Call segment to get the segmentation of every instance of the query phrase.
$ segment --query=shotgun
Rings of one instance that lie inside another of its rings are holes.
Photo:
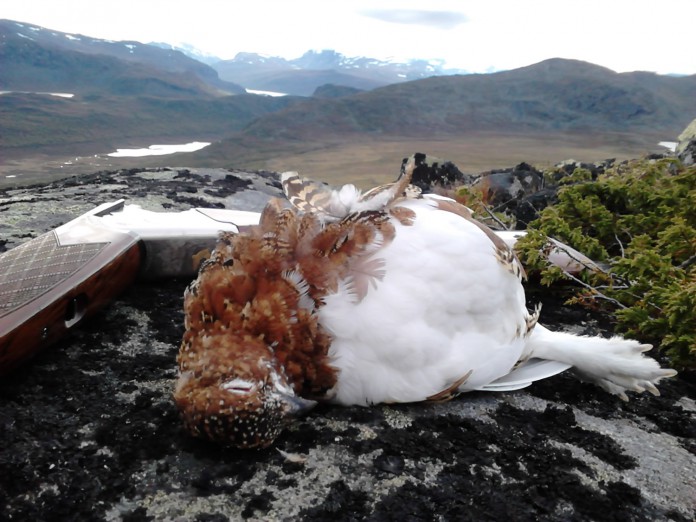
[[[195,278],[200,263],[213,248],[221,231],[237,232],[258,222],[260,213],[245,211],[197,208],[179,212],[151,212],[118,200],[100,206],[57,228],[28,241],[0,255],[0,376],[8,373],[62,337],[84,320],[106,305],[138,279],[148,280],[177,277]],[[586,256],[557,241],[548,259],[571,273],[596,266]],[[511,247],[525,232],[501,231],[497,232]]]

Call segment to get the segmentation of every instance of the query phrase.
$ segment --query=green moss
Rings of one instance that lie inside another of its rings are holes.
[[[614,312],[619,330],[627,335],[656,345],[670,357],[674,365],[681,368],[696,368],[696,167],[684,167],[675,159],[639,160],[616,166],[590,183],[582,172],[575,172],[571,183],[560,187],[556,204],[545,209],[531,226],[532,232],[518,244],[520,256],[528,270],[537,271],[544,285],[569,277],[562,270],[548,265],[543,252],[548,246],[546,236],[553,237],[608,265],[607,270],[586,270],[579,278],[581,283],[571,297],[570,301]]]

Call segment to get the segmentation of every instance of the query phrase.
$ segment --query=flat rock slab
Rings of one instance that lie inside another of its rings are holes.
[[[0,520],[396,520],[533,520],[692,521],[696,515],[696,385],[680,377],[661,384],[662,397],[633,396],[628,404],[564,373],[523,390],[501,394],[472,393],[443,404],[382,405],[370,408],[321,406],[285,432],[273,448],[257,451],[229,450],[186,436],[171,398],[176,371],[175,360],[183,330],[182,293],[189,280],[136,285],[70,336],[0,383]],[[152,210],[178,211],[200,205],[259,211],[269,197],[280,194],[277,178],[272,174],[203,169],[105,172],[31,188],[0,191],[0,250],[11,248],[104,202],[122,198]],[[531,300],[546,300],[541,321],[553,327],[584,333],[597,332],[605,321],[530,288]]]

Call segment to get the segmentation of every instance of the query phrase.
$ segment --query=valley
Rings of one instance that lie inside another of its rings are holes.
[[[489,169],[509,167],[524,161],[543,168],[569,158],[589,162],[613,158],[620,160],[668,150],[657,143],[673,140],[694,117],[696,75],[676,77],[645,72],[617,73],[604,67],[577,60],[554,58],[521,68],[487,74],[454,74],[432,62],[386,63],[366,58],[348,58],[332,51],[310,52],[292,62],[250,54],[217,64],[217,70],[176,50],[128,41],[116,42],[66,34],[8,20],[0,20],[0,181],[0,187],[24,186],[98,171],[128,168],[209,167],[280,171],[297,170],[304,175],[335,184],[351,182],[363,188],[389,181],[397,175],[401,158],[418,151],[455,163],[462,171],[475,174]],[[199,151],[150,157],[110,157],[116,149],[133,149],[207,141],[212,144]],[[272,96],[250,94],[247,89],[272,90],[296,95]],[[70,93],[61,98],[40,93]]]
[[[650,153],[667,151],[657,143],[674,137],[654,134],[612,133],[517,133],[472,132],[464,134],[430,137],[395,136],[375,138],[356,137],[344,140],[317,140],[309,142],[253,145],[241,143],[230,150],[230,157],[218,157],[204,149],[198,152],[149,157],[108,157],[107,150],[95,148],[91,154],[80,155],[63,153],[53,148],[43,152],[5,160],[0,165],[0,188],[23,186],[104,170],[168,167],[176,168],[203,167],[278,171],[297,170],[303,175],[335,185],[353,183],[362,188],[391,181],[397,176],[401,159],[415,152],[422,152],[456,164],[463,172],[475,174],[490,169],[510,167],[523,161],[544,168],[569,158],[589,162],[612,158],[619,160],[634,158]],[[176,143],[193,140],[184,137]],[[144,148],[152,143],[140,143]]]
[[[586,134],[506,134],[479,132],[464,135],[432,138],[395,137],[378,140],[362,140],[353,142],[329,144],[306,152],[290,153],[280,158],[270,158],[250,162],[249,167],[274,171],[297,170],[307,177],[338,185],[350,182],[363,189],[394,180],[398,175],[401,159],[417,152],[422,152],[457,165],[463,173],[477,174],[487,170],[511,167],[524,161],[540,168],[550,167],[559,162],[570,158],[585,162],[593,162],[611,158],[621,160],[639,157],[650,152],[662,152],[666,150],[650,137],[616,133],[601,136]]]

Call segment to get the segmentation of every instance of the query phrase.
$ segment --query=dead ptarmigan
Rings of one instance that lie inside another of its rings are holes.
[[[259,224],[243,234],[222,233],[215,250],[185,294],[185,332],[178,360],[180,370],[174,397],[191,434],[242,448],[264,447],[272,443],[293,416],[322,400],[345,405],[444,400],[461,391],[480,389],[515,389],[571,366],[584,377],[625,398],[625,390],[658,392],[653,384],[676,373],[642,354],[651,346],[618,337],[607,339],[552,332],[537,323],[538,312],[528,312],[521,280],[524,272],[513,252],[487,227],[473,219],[468,209],[446,198],[420,195],[409,184],[413,166],[411,161],[398,181],[363,194],[350,184],[336,192],[291,173],[283,174],[283,187],[294,208],[283,209],[279,200],[272,201],[263,212]],[[543,363],[524,367],[524,363],[533,358]]]

